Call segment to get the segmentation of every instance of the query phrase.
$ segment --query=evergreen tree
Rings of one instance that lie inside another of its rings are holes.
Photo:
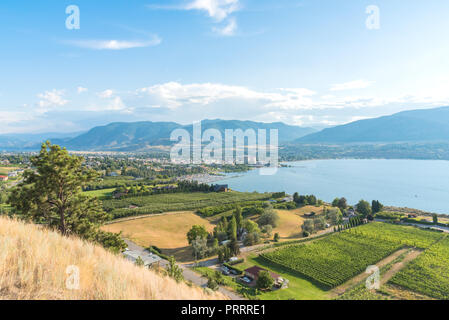
[[[110,219],[109,215],[103,211],[101,202],[96,198],[83,195],[83,188],[89,183],[94,181],[98,176],[96,171],[83,167],[83,158],[69,155],[68,151],[48,141],[42,145],[39,155],[31,157],[30,161],[35,170],[27,170],[23,176],[23,180],[12,192],[8,201],[20,217],[38,223],[44,224],[59,231],[63,235],[75,234],[87,240],[100,242],[105,239],[112,247],[105,246],[116,251],[121,251],[125,249],[126,245],[119,235],[100,231],[99,227],[106,221]]]
[[[234,212],[234,214],[236,221],[237,225],[237,229],[240,230],[243,228],[243,221],[242,210],[240,206],[237,206]]]
[[[139,266],[143,267],[144,266],[144,262],[143,260],[139,255],[135,262],[136,265]]]
[[[231,240],[236,239],[237,239],[237,224],[235,216],[232,216],[231,220],[228,226],[228,235]]]
[[[169,276],[173,278],[178,282],[180,282],[184,280],[183,272],[181,268],[176,264],[176,261],[174,257],[172,256],[170,257],[169,258],[169,264],[167,270],[168,277]]]

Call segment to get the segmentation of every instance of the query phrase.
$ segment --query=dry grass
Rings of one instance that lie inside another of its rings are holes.
[[[217,294],[209,295],[197,287],[190,287],[183,283],[177,283],[173,280],[146,269],[136,266],[132,263],[99,247],[76,238],[66,238],[54,232],[43,229],[34,225],[26,224],[5,218],[0,218],[0,299],[39,299],[114,300],[145,299],[167,300],[172,299],[223,299],[223,295]],[[73,265],[80,269],[80,288],[76,290],[70,290],[66,288],[66,282],[69,276],[66,272],[67,267]]]
[[[276,210],[280,218],[279,222],[277,227],[273,229],[273,233],[279,233],[280,237],[284,239],[301,238],[302,236],[302,231],[301,227],[304,221],[304,220],[299,214],[295,213],[295,210],[290,211],[288,210]]]
[[[170,255],[174,255],[177,261],[187,262],[192,260],[192,252],[187,240],[186,235],[193,225],[204,225],[208,231],[212,231],[214,227],[209,221],[197,215],[190,211],[182,212],[168,213],[146,217],[145,218],[128,220],[106,225],[102,228],[107,231],[117,233],[121,231],[125,237],[131,240],[142,247],[147,247],[151,245],[157,246],[162,250],[164,254]]]

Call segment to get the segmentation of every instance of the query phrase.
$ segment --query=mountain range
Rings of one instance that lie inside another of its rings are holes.
[[[81,134],[66,134],[66,136],[54,134],[42,134],[38,136],[31,135],[28,140],[24,137],[19,135],[8,135],[0,136],[0,149],[13,150],[27,150],[38,149],[42,141],[49,139],[53,143],[66,147],[70,150],[109,151],[143,151],[155,146],[169,146],[175,142],[170,141],[170,136],[173,130],[178,129],[184,129],[191,133],[193,130],[193,125],[184,125],[173,122],[159,122],[143,121],[141,122],[131,122],[127,123],[123,122],[112,123],[104,126],[95,127],[88,131]],[[244,131],[248,129],[268,129],[277,129],[280,143],[290,142],[306,135],[318,131],[315,129],[288,125],[280,122],[272,123],[264,123],[251,121],[225,120],[215,119],[217,120],[203,120],[201,123],[202,131],[213,128],[219,130],[224,137],[225,129],[241,129]]]
[[[336,144],[359,143],[393,143],[406,142],[410,143],[433,142],[449,142],[449,107],[441,107],[434,109],[425,109],[406,111],[401,112],[388,116],[370,119],[356,121],[347,124],[321,130],[321,131],[307,135],[296,140],[297,143],[320,144],[332,143]]]
[[[420,143],[449,142],[449,107],[440,107],[442,108],[405,111],[388,116],[357,121],[346,124],[324,129],[320,131],[313,128],[288,125],[280,122],[268,123],[234,120],[202,120],[202,131],[213,128],[220,131],[224,137],[225,129],[240,129],[244,131],[248,129],[278,129],[280,144],[336,144],[393,143],[405,142],[410,143]],[[174,143],[170,139],[171,132],[176,129],[185,129],[191,133],[193,125],[184,125],[173,122],[159,122],[144,121],[140,122],[119,122],[93,128],[87,132],[66,134],[60,133],[19,134],[0,135],[0,150],[35,150],[39,148],[41,142],[48,139],[71,150],[98,151],[144,151],[156,146],[169,146]]]

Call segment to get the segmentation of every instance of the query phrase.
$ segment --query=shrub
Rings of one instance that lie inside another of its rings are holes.
[[[274,284],[274,279],[273,279],[268,271],[260,271],[259,274],[256,284],[258,289],[267,289],[271,288]]]

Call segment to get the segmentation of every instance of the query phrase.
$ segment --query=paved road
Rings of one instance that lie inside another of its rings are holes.
[[[191,270],[185,265],[178,264],[182,269],[185,280],[190,281],[196,285],[204,288],[207,284],[207,279],[203,277],[197,273]],[[224,288],[220,287],[218,291],[227,296],[232,300],[244,300],[244,298],[231,291]],[[129,250],[143,253],[146,249],[140,246],[129,240],[124,239],[128,246]],[[218,264],[218,259],[211,259],[206,261],[206,266],[213,266],[214,264]],[[162,259],[160,265],[165,268],[168,264],[167,260]]]
[[[400,222],[399,224],[403,225],[420,227],[423,228],[431,228],[435,229],[440,230],[446,233],[449,233],[449,227],[445,227],[436,225],[429,225],[416,223],[406,222]],[[382,219],[375,219],[375,221],[382,222],[389,222],[388,220]]]

